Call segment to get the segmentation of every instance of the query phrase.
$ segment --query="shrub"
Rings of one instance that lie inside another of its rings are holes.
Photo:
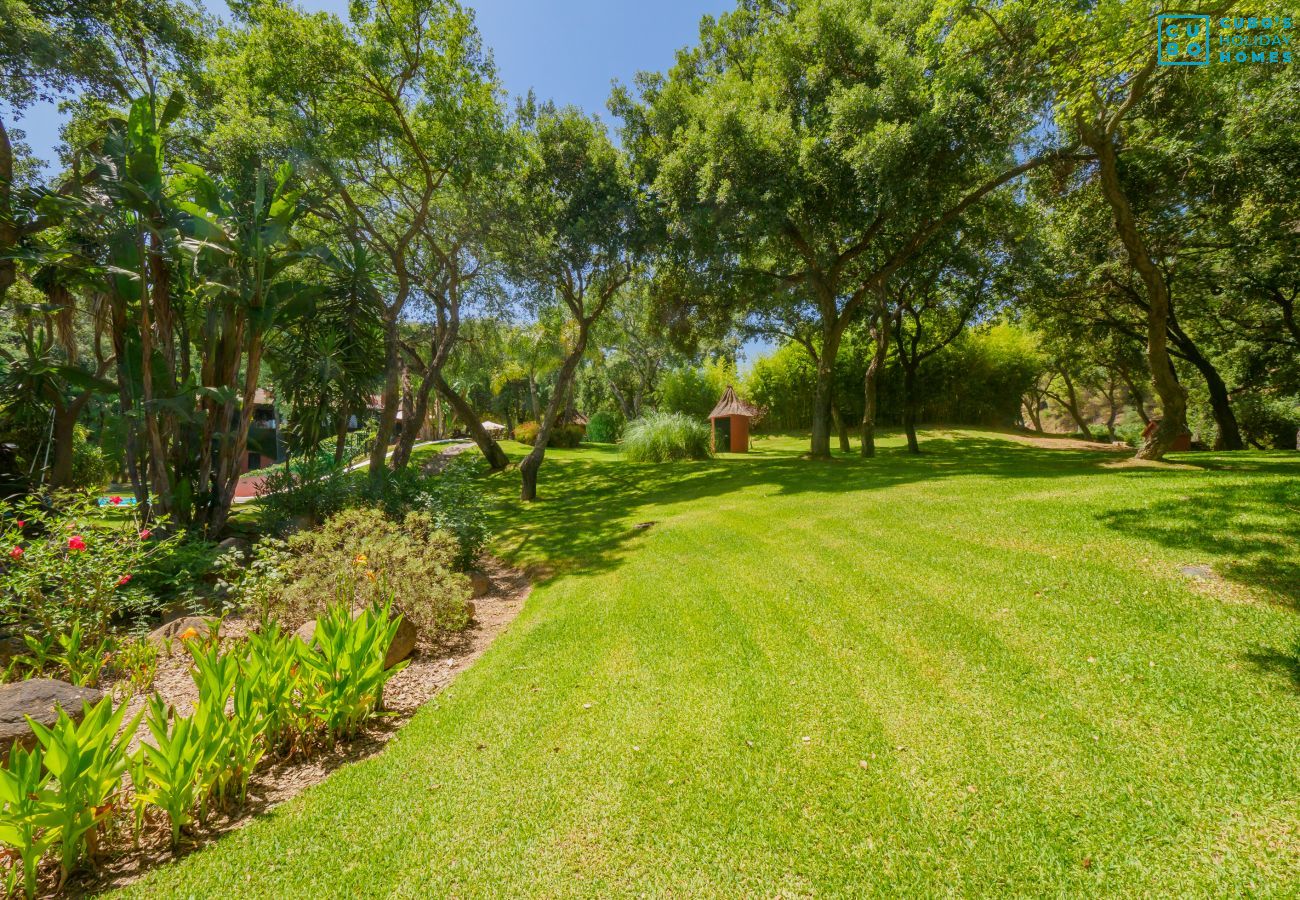
[[[155,605],[148,592],[135,582],[135,576],[175,550],[180,536],[159,537],[160,522],[145,529],[134,516],[121,524],[126,527],[108,527],[103,514],[89,497],[60,494],[48,508],[30,502],[16,507],[0,500],[0,522],[11,523],[0,535],[5,564],[0,571],[0,621],[14,632],[47,637],[66,633],[80,625],[85,642],[97,642],[106,634],[113,619],[141,617]]]
[[[297,533],[288,540],[289,557],[285,564],[286,585],[280,595],[280,616],[295,622],[318,617],[330,600],[354,587],[359,605],[382,603],[391,592],[397,608],[418,627],[431,634],[462,629],[468,622],[466,603],[470,592],[467,578],[454,570],[460,548],[454,536],[438,528],[429,513],[411,512],[399,523],[386,517],[379,509],[349,509],[330,518],[318,529]]]
[[[573,449],[578,447],[585,436],[585,427],[578,425],[571,424],[569,425],[558,425],[553,428],[548,439],[548,447],[566,449]]]
[[[620,417],[613,413],[601,411],[591,415],[586,431],[587,440],[598,443],[614,443],[618,441],[622,433],[623,423]]]
[[[548,448],[572,449],[579,446],[585,434],[585,429],[579,425],[557,425],[552,427],[549,435],[547,444]],[[530,446],[535,445],[541,427],[535,422],[524,422],[515,427],[515,440]]]
[[[529,421],[520,423],[514,427],[514,440],[532,447],[540,430],[540,425],[536,422]]]
[[[70,488],[99,491],[114,477],[116,467],[100,446],[90,440],[88,429],[79,425],[74,429],[72,470]]]
[[[654,413],[629,424],[624,435],[623,446],[625,457],[632,462],[660,462],[684,459],[703,459],[711,456],[709,428],[699,421],[684,415],[673,413]]]
[[[264,471],[263,481],[258,491],[260,513],[264,528],[269,531],[280,531],[300,521],[315,525],[357,501],[356,494],[365,480],[349,469],[353,460],[368,453],[375,439],[374,432],[357,432],[348,436],[341,460],[336,462],[333,437],[321,442],[298,458]]]
[[[439,474],[425,477],[413,505],[416,510],[427,514],[435,527],[454,536],[458,547],[454,562],[456,569],[463,571],[471,567],[481,554],[490,536],[487,520],[487,511],[482,492],[472,475],[475,463],[462,457],[453,461]]]

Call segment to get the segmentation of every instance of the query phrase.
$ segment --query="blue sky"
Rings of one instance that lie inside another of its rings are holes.
[[[611,124],[605,105],[614,78],[628,84],[638,70],[663,70],[672,65],[674,50],[696,42],[701,15],[716,14],[734,6],[733,0],[461,0],[474,11],[486,45],[490,47],[506,90],[513,96],[534,89],[540,99],[550,99],[598,113]],[[30,108],[18,123],[38,157],[55,162],[60,117],[54,104]],[[298,0],[300,6],[313,10],[327,10],[346,17],[347,0]],[[228,16],[224,0],[201,0],[215,15]]]

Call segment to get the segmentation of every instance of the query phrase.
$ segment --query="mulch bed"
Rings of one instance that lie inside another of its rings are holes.
[[[532,587],[526,573],[488,557],[481,566],[491,579],[490,592],[474,600],[474,618],[467,629],[445,641],[432,642],[421,635],[408,666],[388,681],[384,691],[385,714],[371,719],[356,739],[307,759],[282,762],[265,759],[250,781],[246,805],[225,813],[215,813],[178,852],[180,856],[207,845],[319,782],[337,768],[376,755],[418,709],[462,671],[470,666],[519,613]],[[67,896],[85,896],[129,884],[151,869],[175,858],[170,849],[170,831],[163,815],[146,825],[137,849],[126,832],[113,841],[95,873],[75,877],[64,889]],[[153,689],[183,714],[190,712],[198,695],[188,671],[188,655],[178,648],[169,656],[161,657]],[[233,617],[222,623],[221,639],[233,639],[248,633],[249,623]],[[128,718],[145,705],[147,698],[139,695],[128,700]],[[129,831],[129,811],[119,816],[119,827]],[[132,745],[147,733],[142,724]],[[42,886],[52,890],[52,879]]]

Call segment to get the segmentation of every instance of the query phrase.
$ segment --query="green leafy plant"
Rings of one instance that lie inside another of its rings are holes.
[[[20,871],[25,896],[35,897],[38,865],[41,859],[60,839],[60,830],[52,825],[51,812],[52,802],[51,777],[44,765],[43,754],[39,748],[26,751],[16,743],[11,746],[6,766],[0,769],[0,843],[12,848],[21,860],[21,869],[11,868],[6,895],[12,895],[17,885],[17,877]]]
[[[399,625],[399,620],[391,614],[391,602],[377,608],[363,608],[355,616],[350,612],[351,598],[342,595],[317,622],[315,633],[316,651],[304,653],[302,659],[305,670],[307,706],[332,740],[345,740],[355,736],[362,723],[381,703],[384,683],[406,665],[405,661],[389,669],[384,668],[385,656]]]
[[[56,788],[49,796],[48,812],[51,826],[58,829],[60,852],[60,885],[66,879],[84,851],[94,853],[94,829],[105,826],[114,808],[109,798],[119,789],[122,776],[127,768],[126,750],[140,719],[139,714],[123,727],[126,705],[119,705],[115,710],[110,696],[93,705],[83,704],[84,718],[78,725],[61,709],[53,728],[27,718],[42,747],[45,767],[56,781]]]
[[[679,413],[653,413],[628,425],[623,438],[623,451],[626,459],[633,462],[662,462],[685,459],[703,459],[711,456],[709,428],[700,421]]]
[[[101,510],[89,495],[60,494],[47,507],[33,501],[16,505],[0,500],[0,521],[9,523],[0,539],[7,563],[0,571],[0,623],[17,633],[28,635],[62,634],[79,624],[87,642],[98,642],[108,631],[113,619],[140,616],[154,605],[148,593],[132,582],[143,566],[172,551],[180,538],[159,536],[163,522],[144,527],[133,513],[119,513],[127,519],[105,528],[107,511]]]
[[[514,439],[519,442],[529,446],[534,444],[540,431],[540,424],[533,421],[528,421],[517,424],[514,429]]]
[[[254,546],[251,562],[230,560],[221,572],[221,584],[225,586],[229,601],[235,609],[251,612],[260,627],[265,627],[270,621],[278,594],[285,580],[285,565],[288,559],[288,552],[284,542],[272,538],[265,538]]]
[[[113,655],[111,661],[111,669],[122,677],[116,688],[122,697],[145,693],[152,685],[157,671],[159,650],[156,644],[146,639],[136,638],[121,644]]]
[[[137,797],[141,803],[158,807],[167,815],[171,829],[171,845],[173,849],[179,847],[181,830],[191,822],[200,789],[200,780],[206,761],[202,745],[196,733],[196,717],[179,717],[159,696],[155,695],[150,700],[146,725],[153,741],[141,744],[136,764],[132,765],[132,778]]]
[[[193,736],[200,748],[203,763],[200,773],[200,819],[206,818],[208,799],[215,797],[219,806],[225,806],[226,792],[232,773],[230,750],[235,737],[233,724],[224,711],[234,694],[239,672],[239,660],[234,652],[222,652],[217,640],[203,641],[192,640],[185,643],[194,663],[193,674],[199,698],[192,715],[194,721]]]
[[[39,635],[23,634],[23,640],[28,652],[15,658],[21,670],[25,670],[29,677],[34,677],[43,674],[54,662],[58,635],[54,633]]]
[[[616,443],[621,436],[623,428],[623,421],[616,413],[601,411],[592,415],[589,420],[586,431],[587,440],[598,443]]]
[[[475,482],[472,472],[473,462],[458,459],[449,465],[438,475],[427,478],[414,504],[417,511],[427,513],[434,527],[455,537],[458,547],[453,563],[458,570],[463,571],[471,567],[482,553],[490,537],[487,521],[487,509],[480,486]]]
[[[292,634],[283,633],[276,622],[250,635],[241,662],[241,675],[236,688],[236,716],[261,716],[260,731],[267,751],[291,754],[296,741],[304,733],[306,716],[298,701],[300,654],[306,651],[305,645]]]
[[[67,674],[71,683],[78,686],[97,686],[101,674],[110,661],[114,643],[111,637],[105,636],[96,641],[87,642],[80,622],[74,622],[70,630],[58,636],[59,649],[53,657],[63,668]]]

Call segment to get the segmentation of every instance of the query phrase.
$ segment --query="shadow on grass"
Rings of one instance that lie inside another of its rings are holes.
[[[539,479],[540,502],[525,506],[517,502],[518,473],[492,475],[499,499],[492,524],[509,554],[551,572],[589,572],[612,568],[646,531],[635,529],[638,509],[719,497],[756,486],[772,489],[779,495],[877,491],[917,482],[972,476],[1006,480],[1098,476],[1130,483],[1134,506],[1103,513],[1101,523],[1121,532],[1212,557],[1222,577],[1267,588],[1300,603],[1300,513],[1269,535],[1236,526],[1234,520],[1247,515],[1283,522],[1288,503],[1300,509],[1300,497],[1285,482],[1300,469],[1293,458],[1200,454],[1180,460],[1198,469],[1114,468],[1114,452],[1039,448],[990,437],[942,432],[926,438],[922,455],[908,455],[902,448],[884,448],[872,459],[838,454],[831,462],[802,459],[800,452],[759,439],[750,455],[724,455],[711,460],[658,465],[626,463],[613,445],[590,445],[577,452],[549,451]],[[1166,490],[1175,478],[1197,479],[1186,499],[1145,502],[1143,484],[1157,479]],[[1214,485],[1221,472],[1232,477],[1233,484]],[[1242,475],[1251,480],[1243,489]]]
[[[1220,458],[1208,460],[1205,467],[1211,474],[1228,473],[1234,477],[1227,483],[1203,482],[1188,494],[1105,513],[1103,523],[1130,536],[1141,537],[1214,561],[1217,574],[1227,580],[1269,591],[1288,604],[1300,607],[1300,484],[1295,477],[1298,467],[1285,461],[1245,457],[1238,463]],[[1240,475],[1251,479],[1243,484]]]
[[[1300,690],[1300,646],[1295,652],[1287,653],[1271,648],[1261,647],[1245,654],[1245,658],[1263,672],[1280,675],[1289,679],[1296,690]]]

